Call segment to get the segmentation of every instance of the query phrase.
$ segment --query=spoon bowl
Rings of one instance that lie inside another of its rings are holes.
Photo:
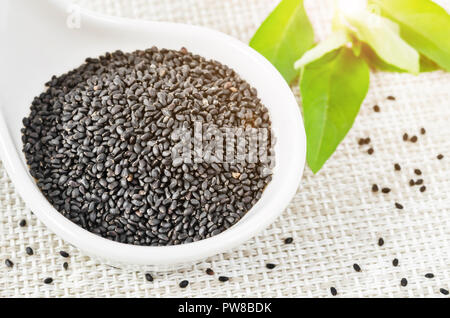
[[[306,148],[305,136],[299,108],[290,88],[275,68],[263,57],[245,44],[227,35],[202,27],[172,23],[143,21],[105,16],[81,9],[67,13],[71,1],[57,0],[30,1],[26,0],[3,0],[0,5],[0,39],[2,46],[0,54],[0,156],[9,175],[27,206],[49,229],[90,256],[113,265],[145,265],[160,269],[170,269],[189,264],[228,250],[247,240],[269,225],[285,209],[298,187],[304,168]],[[82,64],[86,57],[95,57],[118,49],[129,52],[139,49],[145,49],[153,46],[177,50],[183,47],[194,53],[230,66],[251,85],[256,88],[263,103],[269,110],[273,130],[277,140],[275,147],[276,163],[272,180],[255,206],[234,226],[214,237],[183,245],[158,247],[137,246],[114,242],[95,235],[71,222],[54,209],[40,191],[29,173],[22,150],[21,130],[23,118],[28,115],[31,101],[45,89],[44,85],[54,75],[60,75]],[[71,18],[80,21],[79,27],[72,28]]]

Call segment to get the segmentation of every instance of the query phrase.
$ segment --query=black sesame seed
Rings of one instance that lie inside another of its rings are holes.
[[[425,192],[426,190],[426,186],[421,186],[420,188],[420,192]]]
[[[277,266],[275,264],[271,263],[267,263],[266,266],[266,268],[271,269],[273,269]]]
[[[71,256],[66,252],[64,251],[60,251],[59,253],[63,258],[67,258]]]
[[[66,262],[63,263],[63,268],[66,270],[68,270],[69,266],[70,265]]]
[[[399,209],[403,209],[404,208],[402,204],[396,202],[395,205],[396,208]]]
[[[19,222],[19,226],[21,227],[25,227],[27,224],[27,223],[25,219],[23,219]]]
[[[377,184],[373,184],[372,187],[372,192],[378,192],[379,189]]]
[[[380,112],[380,107],[378,105],[374,105],[373,108],[374,111],[376,112]]]
[[[404,133],[403,137],[403,141],[407,141],[409,137],[407,133]]]
[[[383,238],[379,238],[378,243],[379,246],[383,246],[384,244],[384,239]]]
[[[425,273],[425,277],[429,279],[434,278],[434,274],[432,273],[427,273],[426,275]]]
[[[284,242],[286,244],[292,244],[293,242],[293,238],[291,237],[289,237],[285,239]]]
[[[396,257],[394,260],[393,258],[392,264],[395,268],[396,267],[399,265],[399,261]]]
[[[441,288],[440,289],[440,293],[442,293],[444,295],[449,295],[449,291],[447,289]]]
[[[415,182],[412,178],[409,182],[410,187],[411,186],[414,186],[415,184]]]
[[[229,277],[225,276],[219,276],[218,280],[221,282],[227,282],[229,279]]]
[[[400,171],[401,170],[401,166],[397,163],[395,165],[394,163],[394,168],[396,171]]]
[[[34,252],[32,248],[30,247],[26,247],[26,249],[25,250],[27,255],[31,255],[30,256],[34,254]]]
[[[369,137],[365,138],[360,138],[358,142],[358,143],[360,146],[370,144],[371,140],[371,138]]]
[[[422,173],[420,169],[415,169],[414,172],[416,175],[422,175]]]
[[[10,268],[11,268],[15,265],[14,264],[10,259],[6,259],[5,261],[5,265]]]
[[[393,96],[388,96],[387,99],[390,100],[394,101],[397,99]]]
[[[47,278],[45,278],[44,281],[45,284],[51,284],[53,282],[53,278],[49,277]]]
[[[406,278],[402,278],[400,283],[402,287],[403,285],[403,287],[407,286],[408,282]]]
[[[214,275],[214,271],[210,268],[207,268],[206,270],[206,274],[211,276]]]
[[[189,281],[185,280],[184,280],[180,282],[179,285],[180,288],[185,288],[189,285]]]
[[[382,188],[381,192],[382,190],[382,193],[386,194],[390,192],[392,190],[390,188],[384,187],[386,188]]]
[[[332,295],[332,296],[336,296],[337,295],[337,291],[335,287],[330,287],[330,291]]]
[[[422,185],[424,181],[423,179],[419,179],[415,181],[415,185]]]
[[[437,159],[440,160],[441,160],[445,157],[441,154],[439,154],[438,156],[437,154]]]
[[[357,272],[361,272],[361,268],[358,264],[354,263],[356,264],[353,264],[353,269]]]
[[[149,282],[153,282],[154,278],[153,277],[150,273],[146,273],[145,275],[145,279]]]
[[[418,138],[418,137],[414,135],[414,136],[411,137],[410,141],[414,143],[417,142]]]

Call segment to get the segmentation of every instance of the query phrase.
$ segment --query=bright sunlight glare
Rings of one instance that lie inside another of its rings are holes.
[[[367,0],[338,0],[338,9],[344,13],[346,15],[351,15],[364,10],[367,8]]]

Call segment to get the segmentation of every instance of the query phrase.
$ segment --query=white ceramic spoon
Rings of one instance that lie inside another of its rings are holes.
[[[80,10],[81,24],[79,29],[72,29],[67,26],[69,1],[59,0],[0,0],[0,155],[9,175],[26,204],[45,225],[62,238],[92,256],[112,264],[153,265],[160,269],[167,269],[191,263],[230,249],[250,238],[274,221],[286,207],[298,187],[303,171],[305,160],[305,136],[299,108],[289,87],[273,66],[264,58],[246,45],[224,34],[204,28],[180,24],[133,20],[103,16],[85,10]],[[274,131],[277,139],[276,152],[276,163],[273,180],[268,186],[259,202],[233,227],[214,237],[186,245],[163,247],[148,247],[127,245],[107,240],[93,234],[72,223],[55,210],[44,197],[29,174],[22,151],[21,132],[23,118],[28,114],[31,101],[44,90],[44,84],[54,75],[59,75],[82,64],[86,57],[95,57],[109,51],[120,49],[126,51],[149,48],[154,45],[161,48],[179,49],[183,46],[193,52],[219,61],[232,67],[257,90],[263,102],[270,111]]]

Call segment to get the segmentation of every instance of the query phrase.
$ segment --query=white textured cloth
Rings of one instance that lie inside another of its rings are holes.
[[[285,296],[331,297],[330,286],[336,287],[339,297],[445,297],[439,291],[441,287],[450,290],[450,74],[440,71],[418,76],[382,73],[372,74],[370,91],[352,130],[320,173],[315,176],[307,168],[299,190],[289,207],[273,225],[255,238],[229,253],[218,255],[190,269],[176,272],[154,273],[155,282],[146,282],[143,272],[131,272],[102,265],[83,255],[50,232],[26,208],[0,164],[0,296],[77,297],[170,297],[174,296],[189,297],[240,297]],[[121,0],[77,0],[78,4],[103,13],[135,18],[188,23],[214,28],[247,42],[258,26],[276,4],[277,0]],[[307,9],[319,40],[329,31],[331,12],[330,0],[306,0]],[[418,186],[409,187],[408,180],[420,178],[412,171],[420,168],[427,190],[421,194]],[[360,137],[370,137],[374,153],[371,157],[367,153],[368,146],[357,146]],[[387,194],[370,192],[373,183],[393,189]],[[402,134],[418,135],[418,143],[403,142]],[[191,281],[187,289],[180,289],[178,285],[183,278]],[[231,278],[227,283],[218,282],[217,275],[225,275]],[[3,262],[7,257],[14,262],[14,268],[7,268]],[[68,251],[71,258],[63,259],[59,254],[60,249]],[[35,255],[29,256],[24,252],[27,245],[34,249]],[[209,267],[215,270],[216,276],[207,276],[204,271]],[[47,277],[54,277],[54,283],[48,286],[42,282]],[[441,0],[440,4],[450,10],[450,0]],[[293,236],[294,244],[286,245],[282,240]],[[278,265],[270,271],[264,265],[270,262]],[[357,273],[352,266],[357,262],[363,270]],[[18,222],[25,217],[27,227],[19,227]],[[399,285],[402,278],[409,280],[406,288]],[[395,201],[404,205],[403,211],[394,207]],[[377,113],[371,109],[377,103],[382,111]],[[391,266],[394,258],[399,259],[399,267]],[[394,171],[394,162],[401,165],[401,171]],[[434,273],[434,279],[424,278],[425,273]],[[385,240],[384,246],[377,246],[380,236]],[[395,95],[396,101],[386,100],[387,95]],[[427,130],[425,136],[419,133],[421,126]],[[67,271],[62,268],[65,261],[70,264]],[[441,161],[436,158],[440,152],[445,156]]]

